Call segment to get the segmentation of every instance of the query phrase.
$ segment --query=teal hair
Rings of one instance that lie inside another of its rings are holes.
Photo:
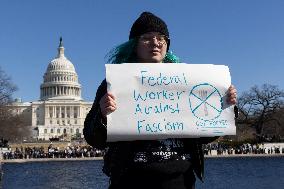
[[[174,54],[173,53],[172,51],[168,52],[167,51],[165,58],[164,57],[163,62],[168,63],[180,63],[180,59]]]
[[[115,64],[128,63],[135,63],[137,59],[136,56],[135,51],[137,43],[137,39],[130,39],[130,40],[114,48],[105,56],[107,63]],[[168,52],[167,52],[165,57],[163,61],[165,63],[180,63],[180,59],[175,55],[174,55],[172,51]]]
[[[137,39],[130,39],[130,40],[114,48],[106,55],[107,63],[115,64],[119,64],[124,63],[134,62],[135,58],[135,53],[134,51],[137,43]]]

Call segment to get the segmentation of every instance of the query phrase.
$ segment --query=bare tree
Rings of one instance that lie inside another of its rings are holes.
[[[14,115],[12,112],[11,106],[9,106],[12,100],[12,95],[17,89],[16,85],[14,84],[13,83],[11,79],[0,67],[0,138],[3,137],[10,140],[20,139],[23,137],[29,137],[30,135],[30,131],[29,124],[27,120],[29,120],[23,115]]]
[[[280,112],[280,111],[283,106],[284,92],[274,85],[267,84],[263,84],[261,87],[255,86],[251,88],[249,92],[244,92],[240,97],[238,101],[238,105],[240,112],[240,116],[238,120],[238,124],[247,124],[251,126],[255,129],[257,136],[262,137],[264,125],[272,122],[280,126],[281,125],[280,120],[275,114]]]
[[[0,106],[7,105],[11,100],[12,95],[17,89],[17,87],[13,84],[11,78],[0,68]]]
[[[11,102],[12,95],[17,89],[17,88],[12,82],[10,77],[6,75],[6,73],[0,68],[0,127],[2,126],[6,119],[11,117],[11,113],[9,107],[7,106],[9,102]]]
[[[8,103],[11,102],[12,95],[17,89],[17,87],[12,83],[11,78],[0,68],[0,128],[2,124],[3,126],[3,121],[10,117],[11,115],[9,107],[7,107]]]

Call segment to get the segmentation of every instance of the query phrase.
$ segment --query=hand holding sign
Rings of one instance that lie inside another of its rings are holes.
[[[233,105],[237,103],[237,91],[233,85],[231,85],[228,90],[227,95],[228,96],[227,101],[228,103]]]
[[[109,92],[107,92],[101,99],[99,103],[100,105],[100,109],[103,117],[105,117],[116,110],[116,104],[114,95]]]

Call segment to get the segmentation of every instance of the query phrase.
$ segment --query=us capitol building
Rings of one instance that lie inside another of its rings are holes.
[[[33,135],[40,140],[48,140],[51,138],[61,138],[70,140],[73,137],[83,138],[83,127],[85,118],[93,103],[84,101],[81,97],[81,86],[79,83],[77,74],[74,65],[65,57],[62,39],[61,37],[57,57],[50,62],[43,77],[43,82],[40,86],[40,100],[31,102],[22,102],[18,99],[12,104],[14,112],[18,114],[24,114],[31,123],[31,128],[36,131]]]

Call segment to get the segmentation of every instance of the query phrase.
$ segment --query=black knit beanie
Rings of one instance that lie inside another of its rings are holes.
[[[143,12],[140,16],[134,23],[131,28],[130,34],[129,35],[129,39],[134,39],[132,38],[138,37],[148,32],[158,32],[164,35],[168,38],[167,45],[167,52],[168,50],[170,45],[170,41],[168,29],[166,23],[160,18],[149,12]]]

